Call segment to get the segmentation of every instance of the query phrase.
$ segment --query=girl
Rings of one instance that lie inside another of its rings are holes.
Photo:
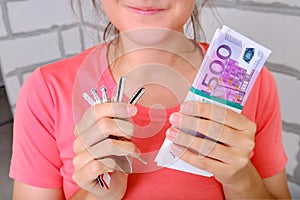
[[[118,34],[116,38],[71,58],[39,68],[25,82],[19,95],[15,117],[13,154],[11,163],[10,176],[15,179],[13,199],[183,199],[282,198],[286,199],[290,198],[286,180],[285,167],[287,160],[281,141],[281,120],[278,96],[274,79],[267,69],[263,68],[241,114],[220,107],[193,101],[182,103],[195,77],[208,46],[189,39],[184,36],[184,26],[190,17],[195,24],[197,7],[194,0],[101,0],[101,5],[110,22],[107,30],[115,29]],[[108,96],[112,97],[116,82],[123,75],[126,79],[125,96],[131,96],[134,90],[141,86],[145,87],[146,92],[136,106],[120,102],[111,102],[98,104],[89,108],[79,96],[90,86],[99,88],[104,84],[107,88]],[[184,161],[198,168],[213,173],[212,178],[155,166],[154,158],[165,137],[174,142],[171,150]],[[120,167],[118,157],[127,156],[133,161],[133,173],[129,174]],[[96,179],[99,175],[110,173],[110,184],[108,190],[99,186]],[[194,137],[181,130],[191,130],[199,132],[218,141],[218,144],[201,137]],[[134,158],[143,157],[148,163],[145,167]],[[99,68],[101,72],[95,74],[90,72]],[[99,2],[92,0],[96,7]]]

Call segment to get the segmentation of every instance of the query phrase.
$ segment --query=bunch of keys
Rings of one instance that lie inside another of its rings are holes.
[[[124,93],[125,81],[125,77],[121,76],[118,82],[116,94],[114,96],[110,101],[107,95],[106,88],[106,87],[102,85],[100,89],[101,91],[102,97],[102,101],[98,94],[97,90],[93,88],[91,88],[90,92],[93,96],[93,98],[88,95],[90,94],[84,93],[83,94],[83,98],[92,106],[102,103],[115,102],[122,102]],[[129,174],[132,173],[132,164],[130,158],[127,156],[110,156],[110,158],[116,158],[113,160],[115,160],[117,164],[124,172]],[[110,175],[107,173],[103,173],[105,174],[102,174],[97,177],[97,181],[99,184],[101,188],[109,189],[110,181]],[[137,92],[129,99],[128,103],[133,105],[136,104],[143,94],[144,94],[145,90],[142,86],[142,88],[139,88]],[[134,157],[146,165],[147,163],[146,161],[141,158],[140,156]],[[116,136],[111,136],[108,138],[118,139],[122,140],[125,138],[119,138]]]

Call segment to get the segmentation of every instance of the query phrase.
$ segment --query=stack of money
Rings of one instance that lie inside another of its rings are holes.
[[[195,79],[185,100],[188,101],[195,100],[219,105],[233,110],[240,113],[263,66],[272,51],[258,44],[246,37],[226,26],[222,28],[217,30],[213,38]],[[181,160],[169,149],[173,143],[166,138],[155,160],[158,166],[166,167],[192,173],[207,176],[212,176],[212,174],[196,168]],[[195,135],[198,133],[190,133]]]

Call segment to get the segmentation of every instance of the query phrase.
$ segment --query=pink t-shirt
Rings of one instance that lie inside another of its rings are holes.
[[[74,118],[77,122],[79,117],[74,115],[74,91],[77,87],[78,75],[81,65],[93,49],[89,49],[76,56],[36,69],[23,85],[19,94],[14,122],[14,129],[13,152],[10,171],[10,177],[21,182],[38,187],[47,188],[63,188],[66,198],[70,198],[79,188],[72,179],[73,167],[72,160],[75,154],[72,149],[72,145],[75,138],[74,133]],[[280,106],[275,82],[270,72],[264,67],[259,75],[242,113],[257,124],[254,154],[251,160],[262,178],[273,176],[285,168],[287,158],[282,143]],[[224,198],[221,184],[212,177],[206,177],[164,168],[153,172],[129,174],[128,185],[124,199],[220,199]],[[156,135],[145,139],[137,138],[132,140],[142,152],[151,152],[159,149],[165,137],[165,131],[170,125],[167,121]],[[133,120],[141,130],[151,122],[148,109],[137,105],[138,113]],[[103,84],[108,87],[108,94],[111,95],[116,83],[107,67],[96,87]],[[106,55],[107,51],[106,45],[102,45],[103,49],[99,57],[103,70],[107,65]],[[179,107],[166,110],[166,120],[173,111],[178,111]],[[79,91],[79,95],[85,91]],[[201,46],[207,48],[206,44]],[[85,104],[84,108],[89,107]]]

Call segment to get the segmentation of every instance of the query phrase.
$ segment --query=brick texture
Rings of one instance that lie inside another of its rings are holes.
[[[4,22],[2,18],[0,18],[0,37],[6,36],[7,34],[7,33]],[[2,16],[2,10],[0,10],[0,16]]]
[[[17,105],[16,104],[17,99],[19,91],[21,86],[19,80],[17,76],[13,76],[9,77],[4,77],[4,79],[6,86],[8,86],[11,88],[6,90],[8,99],[10,100],[10,104],[13,106]]]
[[[33,30],[50,28],[53,26],[57,26],[74,23],[75,19],[72,14],[70,8],[69,4],[67,0],[42,0],[44,1],[38,0],[32,0],[28,1],[24,1],[8,2],[7,6],[8,8],[9,17],[13,33],[35,31]]]
[[[201,17],[208,41],[209,42],[215,30],[225,24],[271,49],[272,53],[267,65],[273,73],[277,83],[281,102],[283,121],[283,139],[289,160],[287,167],[289,185],[294,199],[300,199],[300,120],[299,116],[300,110],[299,103],[300,95],[300,65],[298,61],[298,56],[300,40],[300,0],[215,0],[211,8],[204,9]],[[22,83],[36,67],[77,54],[81,51],[96,44],[101,36],[89,25],[80,23],[81,20],[72,13],[68,0],[2,0],[0,4],[0,64],[12,111],[14,112],[17,96]],[[84,4],[83,16],[91,23],[99,20],[90,15],[90,4]],[[105,18],[102,14],[99,18],[102,23],[100,29],[105,28]]]
[[[278,63],[294,67],[300,71],[300,67],[298,59],[298,49],[293,48],[294,44],[300,44],[300,26],[296,26],[300,23],[300,17],[290,16],[278,14],[270,13],[259,13],[252,11],[239,10],[235,9],[227,8],[218,8],[217,11],[222,17],[222,24],[225,24],[240,32],[258,42],[266,46],[272,50],[272,53],[269,60],[271,62]],[[210,34],[215,30],[216,22],[212,22],[209,20],[205,23],[208,30],[209,28]],[[214,23],[214,27],[210,25]]]
[[[24,38],[18,38],[13,40],[9,40],[1,41],[0,44],[1,47],[0,52],[2,68],[2,72],[5,74],[9,72],[18,68],[30,65],[34,63],[44,62],[50,60],[61,58],[60,52],[58,44],[58,38],[57,33],[53,32],[54,33],[48,33],[35,36],[32,36]]]
[[[80,52],[82,48],[81,49],[82,45],[79,41],[80,41],[80,31],[78,27],[77,27],[62,31],[63,42],[64,46],[65,54],[68,55],[72,55]]]
[[[295,6],[300,7],[300,3],[299,0],[287,0],[289,1],[285,0],[262,0],[264,1],[258,0],[240,0],[243,2],[251,2],[266,4],[280,4],[284,5]]]
[[[298,81],[293,77],[277,73],[273,73],[274,76],[277,82],[280,99],[281,103],[282,111],[282,115],[283,119],[289,122],[294,123],[299,123],[300,121],[299,115],[300,111],[300,106],[297,105],[299,101],[300,97],[300,81]]]

